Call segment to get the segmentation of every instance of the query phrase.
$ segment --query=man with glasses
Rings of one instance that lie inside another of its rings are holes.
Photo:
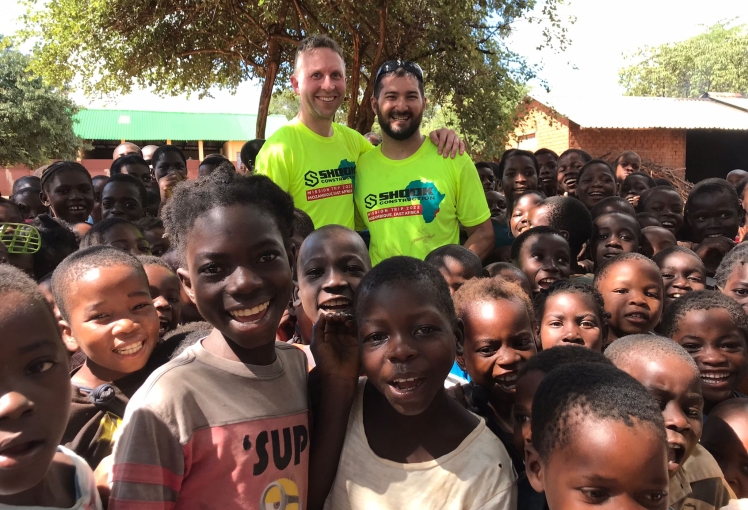
[[[300,111],[295,119],[274,133],[265,143],[256,158],[255,172],[269,177],[293,197],[296,207],[303,210],[311,217],[316,228],[329,224],[339,224],[354,229],[353,180],[357,162],[361,155],[372,149],[372,145],[359,133],[345,126],[333,122],[335,114],[344,100],[346,93],[345,66],[340,46],[326,35],[313,35],[301,42],[297,50],[291,82],[294,91],[300,97]],[[463,146],[453,131],[442,129],[431,134],[432,140],[439,143],[445,154],[465,151]]]
[[[356,183],[354,198],[358,214],[371,235],[370,250],[372,265],[392,256],[407,255],[422,259],[434,249],[449,244],[459,244],[460,223],[466,228],[468,236],[465,246],[483,259],[491,252],[494,246],[494,234],[489,210],[481,182],[475,167],[469,157],[460,155],[453,159],[444,159],[437,152],[436,147],[426,141],[419,129],[426,104],[422,69],[414,62],[394,60],[385,63],[377,74],[371,104],[382,130],[382,144],[360,157],[355,176]]]

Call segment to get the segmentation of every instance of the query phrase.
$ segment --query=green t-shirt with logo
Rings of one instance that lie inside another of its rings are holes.
[[[256,159],[255,173],[268,176],[280,187],[291,195],[297,208],[304,210],[312,219],[316,228],[331,224],[338,224],[354,228],[353,183],[357,161],[360,155],[370,150],[372,146],[361,134],[345,126],[333,123],[333,136],[324,137],[314,133],[299,120],[295,119],[274,133],[264,144]]]
[[[370,253],[373,265],[391,256],[406,255],[422,259],[435,248],[448,244],[459,244],[459,224],[469,227],[481,224],[490,218],[490,212],[476,168],[467,155],[458,156],[454,159],[446,158],[438,154],[436,145],[425,140],[421,147],[411,156],[403,160],[392,160],[383,156],[380,145],[359,158],[356,170],[354,196],[357,212],[357,227],[368,228],[371,234]]]

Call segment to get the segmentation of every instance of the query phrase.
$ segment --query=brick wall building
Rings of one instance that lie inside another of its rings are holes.
[[[748,168],[748,99],[735,97],[725,100],[717,94],[708,97],[695,99],[619,97],[603,101],[587,98],[544,98],[540,100],[530,97],[521,105],[518,114],[519,119],[510,146],[533,151],[545,147],[559,154],[569,148],[582,148],[594,157],[612,157],[625,150],[635,150],[643,159],[671,169],[695,182],[707,176],[722,176],[734,168]]]

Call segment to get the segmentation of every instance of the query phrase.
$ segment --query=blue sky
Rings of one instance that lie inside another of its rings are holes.
[[[525,57],[531,63],[541,65],[540,76],[549,84],[552,94],[609,97],[623,94],[618,82],[618,70],[627,63],[622,55],[633,53],[639,46],[656,45],[688,38],[702,32],[704,28],[721,20],[733,20],[737,23],[748,23],[748,8],[745,0],[714,0],[707,2],[692,0],[566,0],[560,9],[564,17],[575,16],[576,22],[569,26],[569,36],[572,42],[565,52],[559,53],[550,50],[540,51],[535,50],[541,40],[541,26],[520,21],[514,27],[514,32],[508,42],[510,48]],[[241,85],[235,97],[224,91],[214,91],[214,99],[161,98],[145,91],[140,91],[125,97],[118,97],[105,100],[88,98],[76,93],[74,99],[81,105],[90,107],[119,106],[130,109],[213,112],[256,113],[260,90],[259,84],[246,83]],[[23,13],[24,7],[15,0],[0,0],[4,13],[0,20],[0,34],[11,34],[19,28],[18,16]]]

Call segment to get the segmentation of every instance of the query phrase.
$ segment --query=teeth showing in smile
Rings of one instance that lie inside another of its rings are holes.
[[[684,295],[680,293],[674,293],[669,296],[674,299],[678,299]]]
[[[331,102],[335,100],[335,97],[319,97],[317,98],[324,102]]]
[[[702,381],[706,384],[719,384],[725,382],[729,379],[730,375],[729,373],[722,373],[718,374],[710,373],[702,373],[701,376]]]
[[[229,312],[232,317],[241,317],[252,316],[257,314],[263,311],[268,308],[270,301],[268,301],[256,306],[251,308],[233,311]]]
[[[674,223],[670,221],[662,221],[662,226],[666,228],[670,228],[674,227]]]
[[[319,305],[320,308],[325,309],[341,309],[348,308],[351,304],[351,300],[344,298],[338,298],[326,302],[323,304]]]
[[[552,278],[548,277],[550,278],[544,278],[538,281],[538,285],[550,285],[554,283],[557,279],[558,278]]]
[[[86,209],[82,206],[70,206],[69,209],[71,211],[77,212],[81,212],[85,210]]]
[[[422,378],[417,378],[401,378],[395,379],[390,382],[390,385],[401,391],[407,391],[412,390],[416,388],[422,384],[423,380]]]
[[[135,344],[131,346],[119,349],[114,349],[115,353],[123,355],[130,355],[135,353],[139,351],[144,347],[145,341],[140,342]]]

